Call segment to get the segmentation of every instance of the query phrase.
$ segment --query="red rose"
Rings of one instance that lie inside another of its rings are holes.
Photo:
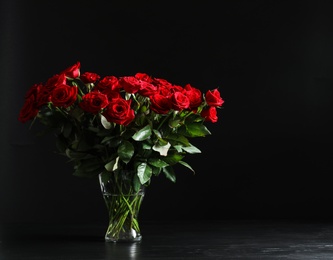
[[[68,107],[74,103],[76,101],[77,97],[78,90],[76,86],[70,86],[63,84],[58,86],[52,91],[50,100],[53,104],[54,106],[59,107]]]
[[[98,92],[90,92],[83,96],[82,95],[82,100],[79,104],[79,105],[83,110],[93,114],[97,114],[99,112],[108,105],[108,98],[105,94]]]
[[[222,105],[224,102],[225,101],[221,98],[220,93],[217,88],[213,90],[210,90],[206,92],[206,101],[208,106],[222,106]]]
[[[173,85],[169,87],[170,92],[174,93],[177,92],[182,92],[183,94],[184,88],[178,85]]]
[[[38,93],[39,89],[40,88],[42,84],[35,84],[29,89],[28,90],[25,95],[25,98],[30,98],[28,97],[32,96],[36,97]]]
[[[37,104],[38,108],[50,102],[52,92],[57,86],[66,84],[67,78],[66,80],[66,75],[63,73],[59,74],[57,74],[48,79],[45,85],[44,86],[40,85],[37,95]]]
[[[190,84],[187,84],[184,88],[185,91],[183,93],[189,98],[190,102],[190,109],[195,109],[199,107],[201,105],[202,101],[202,94],[200,90],[191,86]]]
[[[30,96],[33,96],[34,98],[36,108],[38,109],[42,106],[48,103],[50,98],[50,92],[47,90],[45,86],[44,87],[41,83],[39,84],[34,84],[27,92],[25,96],[25,98],[30,98]]]
[[[172,85],[170,82],[164,79],[158,78],[154,78],[152,83],[158,86],[164,86],[168,88],[170,88]]]
[[[171,103],[169,98],[163,95],[159,94],[155,94],[151,96],[150,97],[150,102],[151,100],[150,109],[153,111],[159,114],[166,114],[170,111],[171,107]]]
[[[154,94],[157,93],[157,87],[154,85],[144,81],[142,81],[141,84],[140,90],[137,92],[141,95],[146,97],[150,97],[149,96]]]
[[[117,77],[113,76],[107,76],[98,82],[98,83],[94,88],[94,90],[97,90],[103,93],[107,93],[110,91],[112,91],[120,89],[122,87],[119,85],[119,81]]]
[[[55,88],[55,86],[59,85],[66,84],[66,76],[63,72],[62,74],[57,74],[48,79],[45,85],[47,88],[51,90]]]
[[[37,107],[39,108],[44,105],[46,105],[49,101],[50,103],[51,92],[52,91],[45,86],[40,85],[40,87],[38,89],[37,97],[36,101],[37,103]]]
[[[91,72],[84,72],[80,77],[80,78],[83,82],[83,83],[87,84],[88,83],[94,83],[101,78],[100,77],[98,74]]]
[[[122,77],[119,79],[119,83],[124,90],[128,93],[135,93],[139,91],[141,87],[141,80],[138,79],[133,76],[124,76],[126,77]]]
[[[24,123],[32,119],[37,115],[39,111],[36,106],[35,101],[35,96],[33,95],[31,95],[25,99],[25,102],[21,110],[20,111],[18,119],[20,122]]]
[[[188,97],[182,93],[178,91],[174,93],[173,93],[171,97],[171,100],[172,108],[179,111],[184,109],[188,109],[190,105],[190,101]]]
[[[131,100],[126,100],[122,98],[117,98],[112,100],[105,109],[103,113],[103,115],[107,120],[107,121],[116,123],[122,125],[126,126],[135,118],[135,114],[133,109],[131,109]]]
[[[162,85],[158,87],[158,93],[167,97],[170,97],[173,93],[170,91],[170,87],[163,85]]]
[[[109,101],[109,102],[113,100],[113,99],[122,98],[121,94],[119,93],[121,92],[116,91],[111,91],[113,90],[106,92],[106,91],[102,93],[106,95]]]
[[[150,83],[152,83],[152,79],[148,74],[144,73],[141,73],[139,72],[135,74],[135,77],[140,80]]]
[[[218,121],[217,112],[216,107],[210,107],[207,109],[205,109],[201,111],[201,115],[204,119],[205,117],[205,121],[214,123]]]
[[[77,62],[77,63],[65,69],[62,73],[64,73],[67,77],[72,78],[76,78],[80,76],[80,62]]]

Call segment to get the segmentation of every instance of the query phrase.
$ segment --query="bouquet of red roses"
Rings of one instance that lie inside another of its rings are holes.
[[[56,144],[58,152],[69,158],[74,165],[74,175],[86,177],[95,176],[105,171],[111,172],[123,169],[131,169],[134,175],[130,177],[135,187],[149,184],[152,176],[156,176],[162,173],[170,180],[176,182],[176,176],[172,166],[178,163],[183,165],[194,172],[190,165],[183,160],[186,154],[200,153],[199,149],[190,143],[190,138],[201,137],[211,134],[204,123],[214,123],[218,121],[217,111],[224,102],[218,89],[210,90],[203,94],[199,89],[190,85],[180,86],[160,78],[155,78],[145,73],[137,73],[132,76],[117,77],[112,75],[102,77],[94,72],[87,72],[81,73],[81,63],[77,63],[52,76],[46,82],[33,85],[26,93],[23,107],[21,108],[18,119],[23,123],[37,120],[45,126],[45,130],[52,130],[56,135]]]

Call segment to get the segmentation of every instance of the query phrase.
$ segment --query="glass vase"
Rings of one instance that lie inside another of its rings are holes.
[[[101,173],[99,176],[99,181],[102,193],[108,213],[108,226],[105,235],[105,242],[136,242],[141,241],[142,237],[138,217],[141,206],[145,193],[145,187],[141,184],[139,188],[134,188],[133,185],[130,171],[122,171],[117,173],[115,172]]]

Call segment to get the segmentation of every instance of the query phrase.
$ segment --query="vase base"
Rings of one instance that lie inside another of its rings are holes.
[[[142,240],[142,236],[140,235],[136,237],[131,239],[126,238],[122,238],[114,239],[116,238],[105,237],[105,242],[110,243],[129,243],[140,242]]]
[[[126,232],[119,232],[121,233],[117,235],[119,236],[111,236],[107,234],[105,236],[105,241],[108,242],[116,242],[125,243],[138,242],[142,240],[142,236],[139,232],[135,231],[132,227],[132,229]]]

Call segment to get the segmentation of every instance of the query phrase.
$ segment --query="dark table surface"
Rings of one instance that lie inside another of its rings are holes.
[[[141,227],[143,238],[141,242],[135,243],[108,243],[104,242],[105,225],[79,224],[72,225],[48,224],[12,224],[3,227],[0,239],[0,260],[6,260],[22,259],[27,260],[63,260],[138,259],[221,259],[225,260],[232,259],[245,259],[250,260],[267,259],[298,259],[302,260],[333,259],[333,222],[321,221],[273,220],[237,220],[211,221],[203,221],[157,222],[147,222],[141,223]]]

